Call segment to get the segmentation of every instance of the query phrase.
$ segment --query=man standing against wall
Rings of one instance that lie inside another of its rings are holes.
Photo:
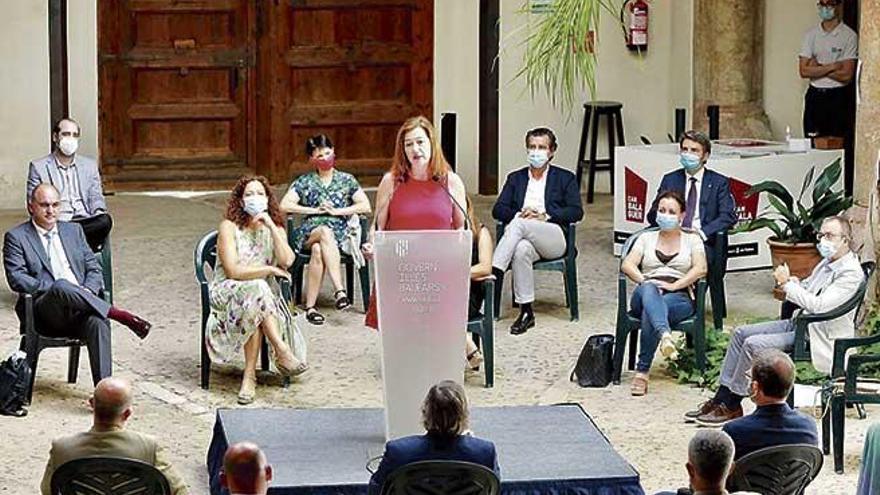
[[[842,0],[818,0],[818,13],[822,22],[805,33],[799,57],[799,75],[810,82],[805,98],[803,129],[805,137],[828,136],[842,137],[844,141],[845,159],[845,188],[847,195],[851,195],[853,190],[854,156],[853,137],[855,118],[855,98],[854,85],[850,84],[854,77],[858,55],[858,38],[856,33],[842,22]]]

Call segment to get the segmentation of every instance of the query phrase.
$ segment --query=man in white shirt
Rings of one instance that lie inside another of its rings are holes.
[[[853,173],[852,147],[855,116],[855,99],[854,88],[851,82],[854,76],[858,57],[858,38],[856,33],[841,20],[843,2],[839,0],[819,0],[818,11],[821,22],[805,33],[799,56],[799,75],[810,83],[806,93],[803,118],[804,137],[834,136],[843,138],[845,151],[845,190],[852,195]]]
[[[550,128],[540,127],[528,131],[525,139],[529,166],[510,173],[493,208],[493,217],[505,224],[503,236],[499,239],[493,258],[493,271],[498,281],[496,285],[496,304],[499,303],[504,273],[510,266],[513,272],[514,299],[520,306],[520,314],[509,330],[513,335],[523,334],[536,324],[532,304],[534,300],[534,284],[533,263],[541,259],[554,259],[564,255],[567,247],[566,230],[569,224],[580,221],[583,216],[579,187],[575,175],[569,170],[551,165],[557,146],[556,136]]]

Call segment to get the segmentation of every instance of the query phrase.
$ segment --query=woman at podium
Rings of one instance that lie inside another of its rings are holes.
[[[372,257],[372,238],[375,230],[448,230],[461,228],[466,222],[462,206],[466,199],[465,187],[459,176],[452,171],[441,150],[434,127],[426,117],[418,116],[406,120],[397,133],[394,155],[390,171],[384,175],[379,185],[376,198],[376,213],[370,235],[370,241],[364,245],[364,254]],[[376,298],[372,297],[364,324],[378,330]]]

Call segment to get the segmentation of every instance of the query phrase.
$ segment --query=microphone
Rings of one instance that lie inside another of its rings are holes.
[[[464,225],[466,230],[471,230],[470,221],[469,217],[466,211],[450,192],[446,184],[442,183],[440,176],[435,175],[431,179],[440,186],[444,190],[451,200],[456,207],[462,212],[464,220]]]

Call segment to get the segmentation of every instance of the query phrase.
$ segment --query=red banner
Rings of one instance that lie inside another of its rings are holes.
[[[626,198],[625,209],[626,221],[643,223],[645,220],[646,210],[647,182],[629,168],[625,166],[625,194]]]
[[[753,220],[757,215],[759,195],[746,196],[746,191],[752,186],[730,176],[729,181],[729,186],[736,205],[735,210],[737,217],[737,222],[744,222]]]

